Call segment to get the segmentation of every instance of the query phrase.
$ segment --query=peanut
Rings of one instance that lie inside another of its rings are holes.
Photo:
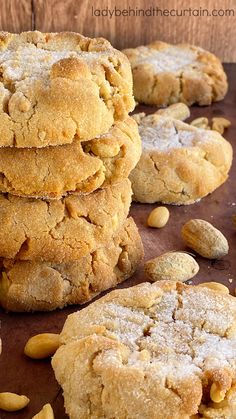
[[[197,118],[191,121],[190,125],[191,125],[197,128],[208,129],[209,129],[209,123],[208,118],[204,117],[200,117],[198,118]]]
[[[221,117],[214,117],[216,118],[212,118],[212,129],[218,132],[222,135],[223,134],[225,129],[229,127],[231,124],[231,122],[225,118]]]
[[[215,403],[219,403],[224,400],[226,392],[227,391],[220,390],[215,382],[211,385],[210,392],[210,396],[211,400]]]
[[[204,220],[198,219],[190,219],[182,228],[182,237],[186,245],[202,256],[206,258],[213,259],[220,258],[224,256],[228,253],[229,248],[227,240],[221,232],[208,222]]]
[[[186,281],[196,275],[199,270],[199,266],[193,257],[186,253],[182,252],[168,252],[146,262],[144,268],[147,275],[152,281],[167,280],[182,281]]]
[[[204,287],[220,292],[225,294],[229,294],[229,289],[227,287],[220,283],[216,282],[204,282],[198,285],[201,287]]]
[[[30,401],[26,396],[13,393],[9,392],[3,392],[1,393],[0,394],[0,409],[10,412],[17,411],[22,409],[27,406]]]
[[[120,149],[120,147],[118,143],[115,140],[109,139],[109,141],[105,140],[107,139],[102,140],[98,139],[100,140],[93,140],[91,146],[91,151],[96,155],[103,158],[111,158],[115,156],[119,153]]]
[[[34,336],[29,339],[25,346],[24,351],[25,355],[26,355],[31,358],[36,359],[41,359],[49,357],[53,355],[59,347],[60,345],[60,335],[58,334],[49,333],[45,333],[43,334],[39,334]]]
[[[167,223],[169,219],[169,210],[165,207],[158,207],[151,211],[151,212],[148,217],[147,222],[148,226],[157,228],[161,228],[165,226]]]
[[[54,413],[52,408],[50,404],[45,404],[42,409],[39,413],[32,417],[34,418],[31,419],[54,419]]]
[[[185,120],[190,116],[190,110],[187,105],[186,105],[183,103],[178,103],[171,105],[168,107],[163,109],[159,109],[156,113],[156,114],[161,115],[166,117],[170,117],[176,119],[184,121]]]

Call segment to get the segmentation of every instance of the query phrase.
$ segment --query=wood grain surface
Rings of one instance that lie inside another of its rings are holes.
[[[102,36],[108,38],[114,46],[120,49],[147,43],[156,39],[173,43],[188,42],[201,46],[215,53],[225,62],[236,62],[236,0],[203,0],[199,3],[194,0],[161,0],[148,2],[144,0],[101,0],[97,2],[90,0],[0,0],[0,29],[18,32],[22,30],[37,29],[43,31],[62,31],[67,30],[80,32],[88,36]],[[101,16],[102,12],[106,16]],[[124,15],[119,16],[122,12]]]
[[[58,310],[50,313],[18,314],[5,313],[0,311],[1,329],[1,334],[3,345],[3,351],[0,357],[0,391],[10,391],[27,395],[31,400],[29,406],[19,413],[8,413],[0,412],[0,419],[29,419],[41,409],[44,404],[50,402],[53,407],[56,419],[66,419],[67,417],[64,411],[62,393],[54,377],[49,360],[36,361],[26,358],[22,352],[26,341],[33,335],[44,332],[60,332],[67,315],[79,309],[79,307],[74,306],[62,310]],[[236,286],[236,232],[232,224],[232,215],[236,213],[236,190],[235,186],[236,170],[236,162],[235,160],[228,181],[213,193],[199,202],[188,206],[169,206],[170,214],[170,219],[165,228],[159,230],[148,228],[145,223],[148,215],[155,205],[133,204],[131,210],[131,214],[139,227],[145,250],[145,259],[147,260],[169,250],[186,250],[180,236],[180,230],[184,222],[191,218],[202,218],[209,221],[223,232],[229,241],[230,250],[228,255],[221,260],[209,260],[197,257],[200,268],[200,272],[193,279],[194,284],[207,281],[218,281],[228,286],[233,294]],[[232,125],[224,135],[231,143],[236,154],[236,116],[235,112],[236,98],[236,82],[235,78],[236,64],[232,65],[226,65],[226,69],[229,76],[230,89],[224,101],[216,103],[209,107],[191,107],[191,119],[200,116],[206,116],[210,118],[221,115],[231,120]],[[147,280],[144,275],[142,265],[132,278],[120,286],[125,287],[139,283]],[[136,111],[143,110],[149,112],[156,109],[141,107]]]

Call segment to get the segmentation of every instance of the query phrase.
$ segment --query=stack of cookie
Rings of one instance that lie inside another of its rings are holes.
[[[129,277],[134,271],[143,253],[141,240],[133,220],[127,218],[131,201],[131,188],[128,176],[138,161],[141,153],[141,145],[136,122],[127,115],[135,107],[132,95],[132,77],[129,62],[123,54],[113,49],[109,42],[103,39],[90,39],[74,33],[44,34],[37,32],[28,32],[18,35],[2,33],[0,37],[0,69],[1,73],[0,94],[0,215],[1,225],[0,238],[1,276],[0,287],[0,302],[6,309],[16,311],[49,310],[69,304],[83,303],[102,291]]]

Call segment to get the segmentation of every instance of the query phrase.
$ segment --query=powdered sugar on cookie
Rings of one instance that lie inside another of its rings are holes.
[[[147,283],[134,287],[112,292],[83,310],[68,317],[61,335],[62,346],[53,358],[53,366],[58,380],[63,387],[66,409],[72,419],[77,417],[116,418],[120,419],[124,417],[137,418],[179,419],[188,418],[195,414],[211,409],[213,413],[212,418],[219,417],[225,419],[233,418],[235,410],[231,395],[235,394],[236,376],[236,298],[204,287],[189,286],[171,281],[161,281],[152,285]],[[209,403],[214,394],[209,390],[215,387],[224,401],[224,405]],[[222,416],[213,416],[216,410]],[[85,391],[87,398],[83,397]]]
[[[143,150],[158,150],[164,152],[173,149],[197,146],[198,143],[216,141],[215,137],[212,136],[210,131],[193,127],[180,121],[169,118],[161,117],[154,114],[142,118],[139,127],[139,131],[142,141]]]
[[[140,54],[136,62],[137,65],[146,64],[150,64],[153,68],[156,73],[167,72],[180,72],[187,67],[195,64],[199,65],[197,62],[197,52],[193,50],[186,48],[179,48],[174,46],[158,51],[144,46],[139,49]]]

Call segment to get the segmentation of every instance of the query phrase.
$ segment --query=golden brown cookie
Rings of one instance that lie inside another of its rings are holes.
[[[129,218],[116,236],[109,241],[106,246],[100,248],[78,260],[64,264],[56,264],[52,263],[27,261],[1,260],[0,299],[0,303],[6,310],[19,312],[24,311],[48,311],[63,307],[69,304],[82,304],[90,300],[103,291],[107,289],[115,286],[129,277],[134,273],[143,256],[143,248],[141,239],[139,235],[138,230],[132,218]]]
[[[71,315],[67,319],[61,334],[61,346],[53,357],[52,363],[56,377],[63,390],[66,411],[71,419],[83,418],[150,419],[192,419],[196,417],[230,419],[235,418],[236,368],[236,298],[207,288],[195,286],[188,286],[174,281],[162,281],[153,284],[145,283],[131,288],[114,291],[80,311]]]
[[[175,119],[159,115],[156,113],[150,115],[140,114],[134,116],[139,123],[139,130],[142,142],[143,149],[141,158],[134,170],[131,173],[130,178],[134,195],[134,200],[141,202],[148,203],[160,202],[179,205],[184,204],[191,204],[212,192],[227,180],[232,161],[232,148],[229,142],[224,139],[218,132],[211,130],[200,129]]]
[[[128,214],[131,200],[131,182],[127,179],[117,184],[86,195],[70,196],[60,200],[47,201],[30,198],[21,198],[6,194],[0,194],[0,217],[1,221],[0,238],[0,257],[19,260],[38,260],[62,263],[73,260],[77,260],[107,243],[115,233],[119,231]]]
[[[114,122],[127,117],[127,113],[133,109],[134,103],[132,92],[132,76],[129,62],[123,54],[113,48],[109,42],[101,38],[90,39],[79,34],[70,32],[58,33],[44,33],[36,32],[24,32],[20,34],[0,33],[0,71],[1,75],[0,90],[0,146],[31,147],[44,147],[50,145],[72,144],[76,135],[80,140],[88,140],[108,131]]]
[[[183,44],[173,45],[157,41],[146,46],[142,46],[132,49],[127,49],[123,51],[129,59],[131,64],[133,74],[135,99],[139,102],[151,105],[165,106],[178,102],[183,102],[189,105],[196,103],[200,105],[208,105],[215,101],[218,101],[224,98],[228,87],[226,75],[219,59],[211,53],[199,47],[187,44]]]
[[[90,193],[102,186],[103,187],[119,182],[128,177],[131,171],[137,163],[141,154],[141,143],[136,122],[129,116],[126,120],[118,122],[112,127],[108,133],[90,141],[84,142],[75,141],[71,144],[53,147],[35,148],[26,148],[22,149],[5,147],[0,149],[0,191],[10,193],[15,195],[45,198],[60,198],[68,193]]]

